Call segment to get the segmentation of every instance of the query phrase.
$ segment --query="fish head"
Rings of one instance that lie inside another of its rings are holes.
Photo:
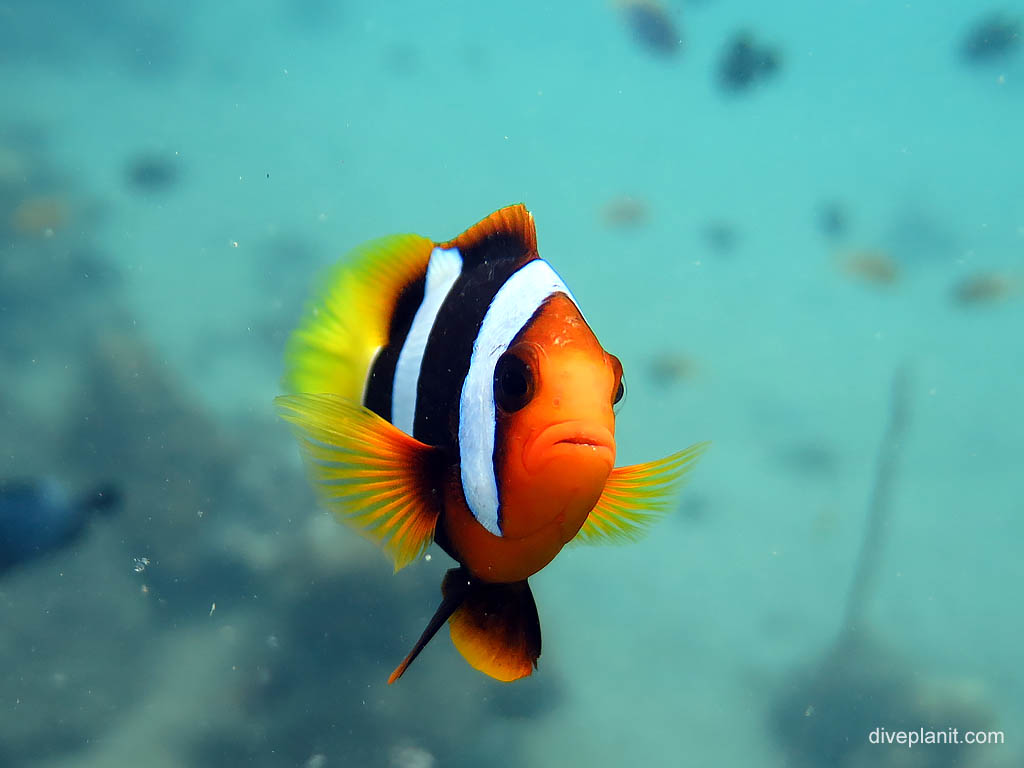
[[[616,459],[614,404],[622,397],[622,366],[616,357],[605,351],[572,300],[558,293],[545,303],[498,360],[494,378],[497,435],[495,456],[500,486],[503,536],[514,538],[526,537],[548,527],[564,544],[574,536],[599,498]]]

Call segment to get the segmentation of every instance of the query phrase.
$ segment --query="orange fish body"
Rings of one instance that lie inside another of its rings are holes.
[[[380,544],[400,568],[419,556],[433,540],[460,564],[444,578],[442,602],[417,644],[388,681],[395,681],[447,620],[455,645],[471,665],[497,679],[509,681],[531,674],[540,654],[540,626],[527,578],[546,566],[568,542],[635,538],[666,509],[668,499],[705,445],[701,444],[653,463],[615,469],[614,406],[624,394],[620,361],[601,347],[564,282],[538,254],[532,215],[521,205],[501,209],[451,241],[440,243],[405,234],[366,245],[335,271],[289,344],[287,384],[294,393],[276,399],[280,412],[294,427],[320,497],[337,516]]]

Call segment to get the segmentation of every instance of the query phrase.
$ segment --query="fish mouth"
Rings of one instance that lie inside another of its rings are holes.
[[[560,445],[564,444],[597,447],[603,447],[605,444],[594,438],[586,435],[577,435],[557,441],[554,445]]]
[[[528,441],[524,451],[524,462],[527,468],[535,471],[541,469],[552,460],[562,457],[575,457],[586,458],[592,455],[596,459],[606,462],[610,468],[614,465],[615,451],[615,443],[611,431],[601,425],[579,420],[558,423],[548,427]]]

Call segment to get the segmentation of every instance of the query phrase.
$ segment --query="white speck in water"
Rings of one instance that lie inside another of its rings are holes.
[[[211,607],[209,612],[209,616],[213,617],[212,616],[216,609],[216,604],[214,601],[211,605]]]
[[[432,558],[431,554],[430,553],[426,553],[424,557],[424,558],[426,562],[430,562]]]
[[[150,561],[148,557],[135,557],[133,563],[133,568],[134,572],[139,573],[145,571],[146,567],[150,565]]]

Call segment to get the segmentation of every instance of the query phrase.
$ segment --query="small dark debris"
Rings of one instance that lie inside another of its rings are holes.
[[[838,468],[839,460],[834,450],[825,443],[813,440],[806,440],[794,442],[775,451],[774,458],[782,466],[792,471],[805,475],[827,476],[835,474]]]
[[[704,521],[707,517],[710,505],[707,497],[703,495],[695,493],[686,493],[679,507],[679,517],[689,523],[695,523]]]
[[[149,192],[163,191],[177,182],[178,178],[178,168],[172,158],[159,154],[144,154],[135,157],[128,162],[126,170],[126,179],[132,187]]]
[[[624,11],[628,25],[636,42],[657,55],[673,55],[681,45],[681,33],[665,8],[653,0],[628,0],[624,5]]]
[[[468,73],[474,76],[481,76],[486,75],[492,66],[490,50],[486,46],[474,42],[466,45],[462,52],[462,63]]]
[[[601,217],[606,226],[613,228],[634,228],[643,225],[649,217],[649,206],[644,200],[627,195],[623,195],[609,200],[603,207],[601,211]]]
[[[385,50],[383,56],[383,64],[386,71],[393,75],[400,76],[413,76],[420,70],[422,63],[420,51],[413,45],[408,43],[396,43]]]
[[[820,231],[828,238],[834,240],[843,237],[847,232],[849,225],[848,213],[843,205],[836,201],[826,201],[819,207],[817,219]]]
[[[724,90],[734,92],[744,91],[755,85],[758,81],[776,73],[781,65],[781,55],[777,48],[758,44],[750,33],[742,31],[735,34],[726,47],[720,61],[718,73],[720,87]]]
[[[1009,17],[997,11],[976,22],[968,31],[961,48],[962,58],[971,63],[976,63],[994,60],[1010,53],[1020,45],[1020,24],[1019,19]]]
[[[719,254],[726,255],[734,251],[740,239],[737,230],[732,224],[722,221],[713,221],[703,227],[702,234],[706,244],[710,249]]]
[[[664,387],[671,386],[694,377],[697,371],[697,365],[695,361],[681,354],[672,352],[664,352],[652,359],[649,368],[650,377],[658,384]]]
[[[996,272],[983,272],[964,277],[953,286],[952,295],[954,302],[962,306],[979,305],[999,302],[1008,299],[1019,291],[1018,281],[1010,275]]]

